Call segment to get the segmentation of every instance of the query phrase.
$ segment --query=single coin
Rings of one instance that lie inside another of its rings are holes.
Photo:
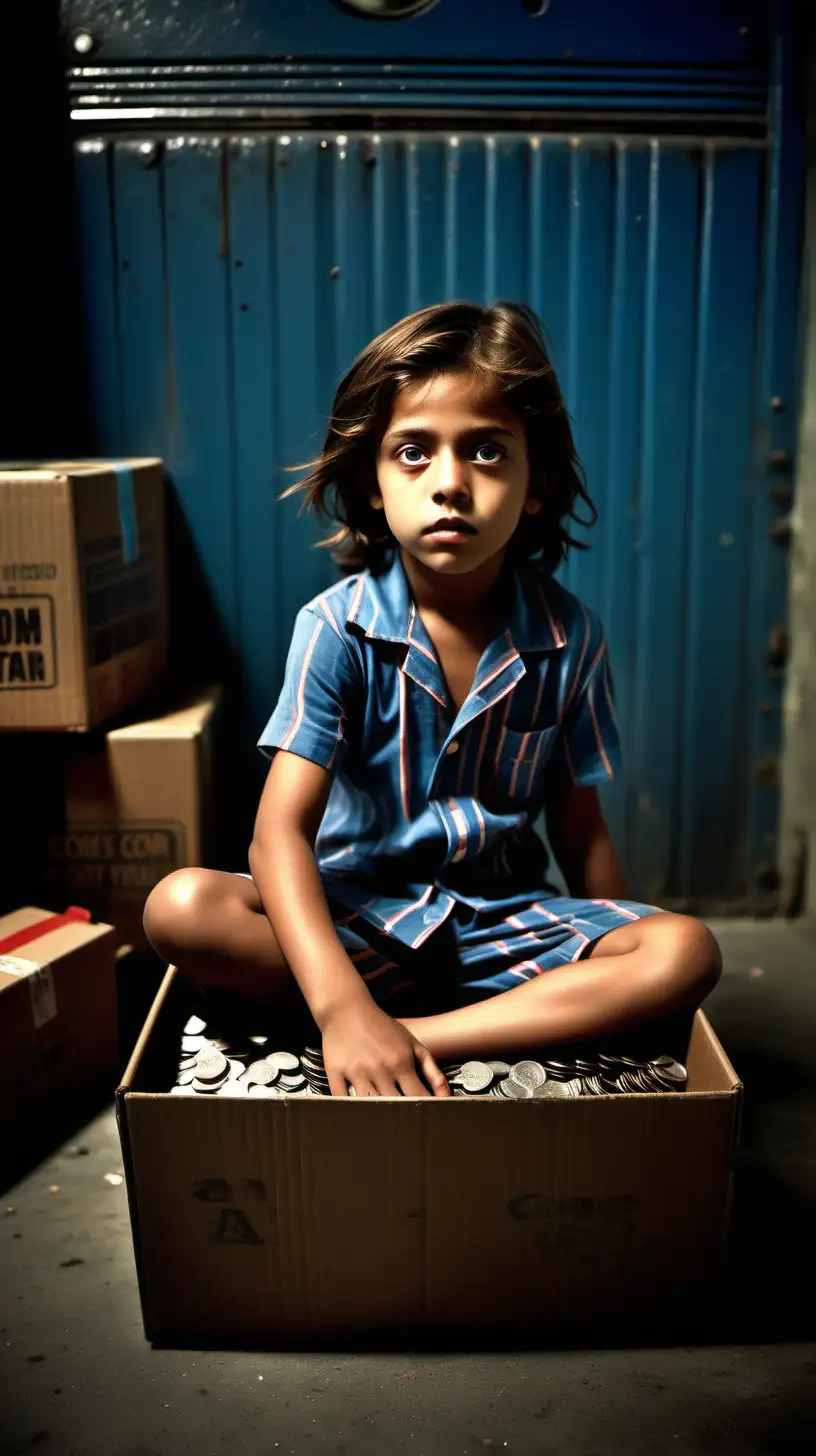
[[[230,1080],[236,1080],[242,1076],[245,1070],[243,1062],[236,1058],[231,1057],[227,1059],[228,1061],[228,1076]]]
[[[227,1079],[223,1078],[218,1082],[203,1082],[198,1079],[194,1079],[190,1085],[195,1092],[203,1094],[210,1095],[217,1093]]]
[[[213,1058],[223,1057],[223,1053],[210,1042],[206,1042],[194,1055],[195,1064],[203,1064]]]
[[[270,1065],[266,1058],[252,1062],[243,1073],[243,1080],[252,1085],[268,1086],[277,1080],[279,1074],[276,1068]]]
[[[196,1075],[194,1068],[181,1070],[178,1074],[177,1079],[177,1085],[182,1086],[186,1086],[192,1083]]]
[[[196,1066],[196,1058],[194,1054],[181,1059],[179,1063],[179,1070],[182,1071],[187,1070]]]
[[[522,1100],[531,1099],[533,1095],[533,1089],[526,1085],[517,1082],[512,1078],[507,1078],[502,1084],[505,1096],[517,1100]]]
[[[464,1063],[458,1080],[468,1093],[479,1093],[489,1088],[493,1080],[493,1074],[489,1067],[484,1063],[475,1060]]]
[[[241,1098],[249,1095],[249,1088],[246,1083],[238,1079],[228,1079],[218,1088],[218,1095],[222,1097],[235,1098]]]
[[[534,1099],[552,1099],[559,1100],[569,1096],[565,1083],[552,1079],[532,1090]]]
[[[524,1060],[513,1065],[510,1074],[515,1081],[530,1088],[531,1090],[544,1084],[548,1078],[545,1069],[540,1063],[529,1060]]]
[[[219,1081],[229,1074],[229,1065],[227,1059],[221,1051],[212,1050],[199,1054],[196,1062],[196,1076],[199,1081],[207,1083]]]
[[[196,1015],[192,1015],[185,1024],[184,1031],[184,1035],[198,1035],[204,1032],[206,1028],[206,1023],[203,1019]]]
[[[672,1065],[674,1062],[674,1058],[664,1054],[650,1060],[649,1065],[655,1067],[666,1067]]]
[[[259,1083],[255,1083],[250,1085],[247,1092],[247,1096],[261,1098],[271,1098],[275,1096],[275,1090],[267,1084]]]
[[[661,1066],[661,1076],[674,1083],[686,1082],[688,1076],[687,1069],[683,1065],[673,1060],[668,1064]]]
[[[499,1060],[485,1062],[495,1077],[504,1077],[510,1074],[511,1066],[507,1062]]]
[[[195,1095],[192,1087],[176,1085],[170,1089],[170,1095],[188,1095],[190,1096]]]

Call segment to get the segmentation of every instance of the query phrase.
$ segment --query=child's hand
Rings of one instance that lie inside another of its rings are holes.
[[[323,1059],[333,1096],[347,1096],[349,1083],[357,1096],[399,1096],[420,1097],[452,1095],[446,1079],[429,1051],[402,1026],[373,1002],[345,1006],[337,1011],[322,1026]],[[418,1062],[432,1093],[421,1082],[417,1069]]]

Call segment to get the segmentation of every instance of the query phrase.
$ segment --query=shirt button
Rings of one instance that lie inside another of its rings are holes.
[[[452,754],[456,753],[459,749],[459,743],[457,740],[453,740],[448,746],[446,750],[446,754]]]

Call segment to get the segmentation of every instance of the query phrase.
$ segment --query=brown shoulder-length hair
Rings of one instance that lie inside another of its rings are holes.
[[[369,505],[377,484],[377,453],[390,418],[393,399],[401,387],[448,370],[466,368],[481,382],[488,380],[525,423],[531,491],[543,502],[540,512],[523,514],[507,548],[511,561],[537,556],[549,575],[567,555],[569,547],[587,548],[569,535],[563,521],[571,517],[581,525],[593,525],[598,515],[586,489],[584,471],[575,449],[570,422],[537,316],[524,304],[499,301],[486,308],[470,302],[452,301],[415,311],[378,336],[362,350],[340,381],[335,394],[329,426],[320,457],[301,467],[309,474],[281,493],[280,500],[299,490],[305,493],[304,508],[332,521],[340,528],[315,545],[334,548],[332,554],[343,575],[370,565],[376,570],[395,541],[382,512]],[[590,519],[582,522],[575,509],[579,498],[589,507]]]

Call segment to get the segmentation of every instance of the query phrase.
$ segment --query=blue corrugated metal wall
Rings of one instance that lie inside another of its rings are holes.
[[[591,553],[574,556],[565,582],[603,615],[610,641],[629,772],[607,792],[607,810],[638,894],[724,896],[740,893],[758,856],[751,754],[760,683],[752,677],[764,623],[755,599],[772,551],[753,477],[758,372],[764,358],[760,303],[767,288],[766,153],[759,144],[522,135],[330,134],[316,131],[237,138],[186,136],[165,141],[83,139],[75,148],[97,441],[100,452],[159,453],[166,459],[230,640],[241,650],[253,735],[275,701],[292,620],[298,604],[334,579],[328,553],[308,550],[317,529],[275,496],[291,480],[281,470],[319,449],[336,378],[367,340],[409,310],[449,297],[526,299],[545,321],[599,516]]]

